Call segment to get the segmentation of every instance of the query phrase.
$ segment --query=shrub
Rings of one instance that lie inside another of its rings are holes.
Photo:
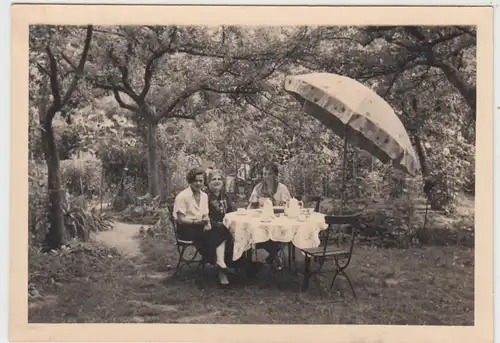
[[[93,242],[91,243],[78,243],[66,246],[58,251],[52,251],[45,253],[40,248],[34,247],[29,247],[28,254],[29,273],[28,278],[28,287],[30,291],[30,295],[48,293],[55,293],[59,291],[58,286],[59,283],[76,282],[80,279],[84,282],[89,282],[88,277],[95,277],[95,275],[100,275],[109,270],[110,259],[115,259],[120,258],[119,252],[115,249],[105,247]]]
[[[84,195],[85,197],[90,198],[99,195],[101,188],[102,166],[102,162],[90,153],[85,153],[78,156],[74,156],[70,159],[61,161],[61,177],[64,184],[69,193],[76,196]]]
[[[77,197],[68,196],[67,204],[63,210],[65,226],[67,232],[70,238],[76,238],[82,241],[88,241],[91,232],[105,231],[112,228],[112,217],[107,213],[99,213],[94,206],[89,209],[86,200],[83,196]]]
[[[28,199],[29,203],[28,214],[28,225],[30,234],[29,238],[31,243],[32,240],[40,242],[44,239],[47,232],[49,215],[48,210],[47,183],[47,173],[45,165],[30,161],[28,166],[29,182],[28,188],[29,192]]]
[[[107,183],[117,186],[122,182],[124,177],[131,179],[136,179],[140,181],[148,181],[148,168],[146,148],[143,144],[132,140],[124,139],[122,143],[112,141],[102,145],[99,149],[98,155],[102,161]]]
[[[148,194],[145,195],[128,199],[133,203],[128,204],[123,211],[120,212],[120,216],[121,220],[129,222],[152,225],[157,224],[161,219],[164,226],[165,220],[168,210],[164,204],[160,203],[160,199],[159,196],[153,198]]]
[[[38,244],[44,241],[49,228],[49,206],[47,194],[47,173],[45,165],[29,162],[29,198],[28,221],[30,236],[29,235],[30,244]],[[101,214],[96,212],[95,208],[90,209],[84,196],[73,196],[66,193],[63,206],[63,212],[66,229],[69,237],[84,240],[88,239],[89,233],[93,232],[106,230],[111,227],[111,218],[106,214]]]
[[[474,192],[475,176],[475,148],[473,144],[469,144],[460,136],[456,137],[454,131],[449,130],[445,130],[447,137],[443,142],[435,142],[426,146],[431,177],[436,181],[436,185],[432,190],[430,194],[430,204],[433,209],[438,210],[443,210],[449,213],[453,213],[456,209],[456,203],[457,195],[464,191],[469,192]]]

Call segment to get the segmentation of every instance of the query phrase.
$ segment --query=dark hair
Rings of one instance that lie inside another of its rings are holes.
[[[264,166],[263,170],[266,169],[272,171],[277,177],[279,173],[278,166],[274,163],[268,163]]]
[[[187,182],[190,184],[195,180],[197,175],[203,175],[204,179],[204,184],[206,184],[207,179],[205,171],[200,168],[196,167],[188,171],[186,178]]]

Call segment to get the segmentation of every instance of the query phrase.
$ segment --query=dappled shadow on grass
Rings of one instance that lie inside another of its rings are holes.
[[[56,295],[57,300],[29,310],[29,322],[119,323],[134,322],[179,323],[297,324],[395,324],[418,325],[473,325],[474,293],[474,257],[472,249],[459,249],[455,247],[425,247],[421,249],[414,248],[406,250],[384,249],[357,246],[349,270],[358,295],[358,303],[354,302],[345,281],[340,279],[335,290],[321,298],[313,283],[304,295],[299,292],[301,279],[290,274],[266,268],[260,272],[255,282],[236,281],[228,290],[217,287],[214,269],[207,266],[204,289],[194,282],[195,268],[184,268],[175,279],[170,278],[177,258],[173,242],[148,237],[141,240],[142,259],[132,260],[117,256],[105,259],[76,257],[70,263],[80,265],[79,270],[84,271],[70,277],[60,277],[60,284],[41,289],[42,293]],[[329,286],[330,273],[322,285]],[[67,272],[68,268],[59,268],[60,272]],[[59,258],[58,263],[64,264],[66,260]]]
[[[267,269],[259,274],[259,280],[252,284],[235,284],[229,289],[220,289],[216,286],[214,274],[207,271],[205,289],[199,289],[193,281],[194,269],[181,271],[178,279],[165,279],[162,283],[162,291],[151,294],[149,300],[153,302],[174,302],[182,305],[182,313],[164,320],[175,322],[176,316],[224,309],[228,314],[205,320],[207,323],[302,324],[306,323],[372,324],[441,325],[473,325],[474,291],[474,258],[472,249],[452,247],[434,247],[414,248],[406,250],[372,248],[358,245],[349,271],[358,295],[358,304],[354,302],[345,281],[340,279],[331,293],[322,298],[313,283],[305,294],[299,295],[300,279],[289,274]],[[160,241],[149,240],[143,245],[148,247],[150,256],[163,255],[173,262],[177,256]],[[328,274],[322,285],[329,286],[332,274]]]

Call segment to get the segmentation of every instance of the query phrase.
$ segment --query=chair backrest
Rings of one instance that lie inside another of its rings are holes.
[[[356,214],[336,215],[329,215],[325,216],[325,222],[328,226],[326,234],[322,235],[324,250],[325,254],[329,245],[336,244],[333,242],[335,238],[337,247],[342,247],[344,243],[344,239],[347,235],[347,247],[346,247],[350,257],[352,253],[356,236],[360,227],[361,214],[357,213]],[[344,231],[347,227],[351,230],[348,232]]]
[[[169,215],[171,223],[173,228],[176,241],[178,241],[179,237],[178,236],[178,224],[176,219],[174,218],[173,211],[174,206],[170,203],[166,205],[169,211]]]
[[[304,207],[307,207],[313,203],[314,203],[314,211],[316,212],[320,212],[320,205],[322,198],[321,196],[301,195],[302,196],[297,196],[297,199],[303,201],[304,205]]]

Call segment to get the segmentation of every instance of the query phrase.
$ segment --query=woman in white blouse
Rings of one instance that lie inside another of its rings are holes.
[[[206,182],[206,175],[204,170],[196,168],[189,171],[186,178],[190,186],[178,194],[175,199],[173,213],[174,218],[177,220],[179,228],[179,239],[193,242],[200,254],[210,263],[215,265],[218,269],[219,280],[222,285],[227,285],[229,282],[226,274],[229,270],[225,262],[226,242],[231,239],[230,233],[225,228],[218,226],[212,226],[209,216],[208,196],[202,189]]]
[[[263,168],[263,180],[254,187],[249,199],[249,208],[257,208],[262,207],[263,201],[267,198],[271,199],[274,206],[283,206],[291,197],[289,190],[284,184],[278,181],[278,175],[279,171],[277,165],[270,163]]]
[[[263,168],[263,180],[255,186],[250,196],[248,208],[258,208],[263,206],[263,203],[267,197],[272,201],[274,206],[283,206],[287,201],[291,199],[291,195],[287,187],[282,183],[278,181],[278,177],[279,171],[277,165],[270,163]],[[266,250],[269,254],[266,259],[266,263],[276,265],[277,269],[283,269],[283,261],[278,255],[282,247],[281,243],[270,241],[256,244],[256,248]]]

